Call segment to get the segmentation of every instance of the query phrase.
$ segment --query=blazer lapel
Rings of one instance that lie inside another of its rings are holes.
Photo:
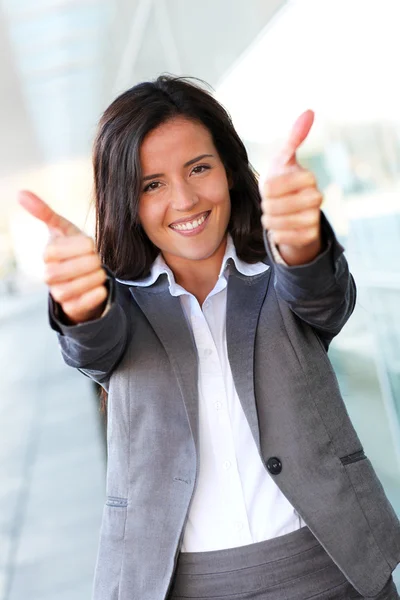
[[[267,290],[270,279],[271,269],[255,276],[243,276],[232,263],[228,282],[226,328],[228,356],[236,389],[257,446],[260,448],[260,437],[257,411],[254,390],[254,352],[256,331],[260,312]],[[198,390],[197,385],[198,357],[194,339],[178,297],[171,296],[168,287],[167,276],[162,276],[151,287],[130,287],[131,293],[153,328],[168,356],[178,380],[195,444],[198,449]]]
[[[260,437],[257,410],[254,389],[254,360],[255,336],[261,308],[267,291],[271,273],[271,268],[255,276],[243,276],[235,267],[232,263],[228,283],[226,329],[228,356],[236,389],[254,438],[260,451]]]
[[[151,287],[130,287],[131,293],[153,328],[165,350],[178,380],[195,444],[198,449],[198,390],[197,386],[198,360],[197,352],[192,333],[189,327],[178,297],[171,296],[168,286],[167,276],[162,276]]]

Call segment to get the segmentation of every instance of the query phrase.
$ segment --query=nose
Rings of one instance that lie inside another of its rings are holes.
[[[198,198],[191,186],[185,181],[176,182],[173,188],[172,193],[171,207],[175,210],[184,212],[192,209],[198,202]]]

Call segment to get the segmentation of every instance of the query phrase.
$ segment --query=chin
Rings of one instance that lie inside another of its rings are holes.
[[[192,252],[183,252],[179,254],[180,257],[186,260],[198,261],[205,260],[211,257],[213,253],[214,252],[208,252],[194,251]]]
[[[205,260],[213,256],[217,252],[221,245],[222,241],[217,242],[219,243],[211,244],[202,244],[197,247],[189,248],[181,252],[182,257],[189,259],[196,260]]]

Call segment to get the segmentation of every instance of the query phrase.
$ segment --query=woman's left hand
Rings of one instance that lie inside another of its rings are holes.
[[[320,224],[321,218],[320,208],[324,197],[318,189],[316,179],[312,172],[304,169],[297,163],[296,152],[308,135],[314,120],[314,113],[309,110],[304,113],[298,118],[293,127],[286,144],[274,161],[272,171],[266,180],[260,183],[260,191],[262,199],[262,226],[269,231],[273,241],[278,247],[280,254],[288,265],[300,265],[312,261],[322,250],[321,228]]]

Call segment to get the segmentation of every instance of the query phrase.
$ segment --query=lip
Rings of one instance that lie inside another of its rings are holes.
[[[174,221],[168,226],[170,227],[178,224],[190,222],[201,217],[201,216],[206,215],[208,216],[211,211],[209,210],[207,211],[203,211],[194,215]]]
[[[175,229],[170,226],[173,231],[178,234],[185,237],[189,237],[194,236],[200,234],[204,230],[208,223],[209,217],[212,211],[204,211],[203,212],[193,216],[191,219],[187,219],[173,222],[176,223],[185,223],[196,218],[199,218],[199,216],[206,215],[206,217],[203,223],[195,229],[187,230],[181,230]]]

